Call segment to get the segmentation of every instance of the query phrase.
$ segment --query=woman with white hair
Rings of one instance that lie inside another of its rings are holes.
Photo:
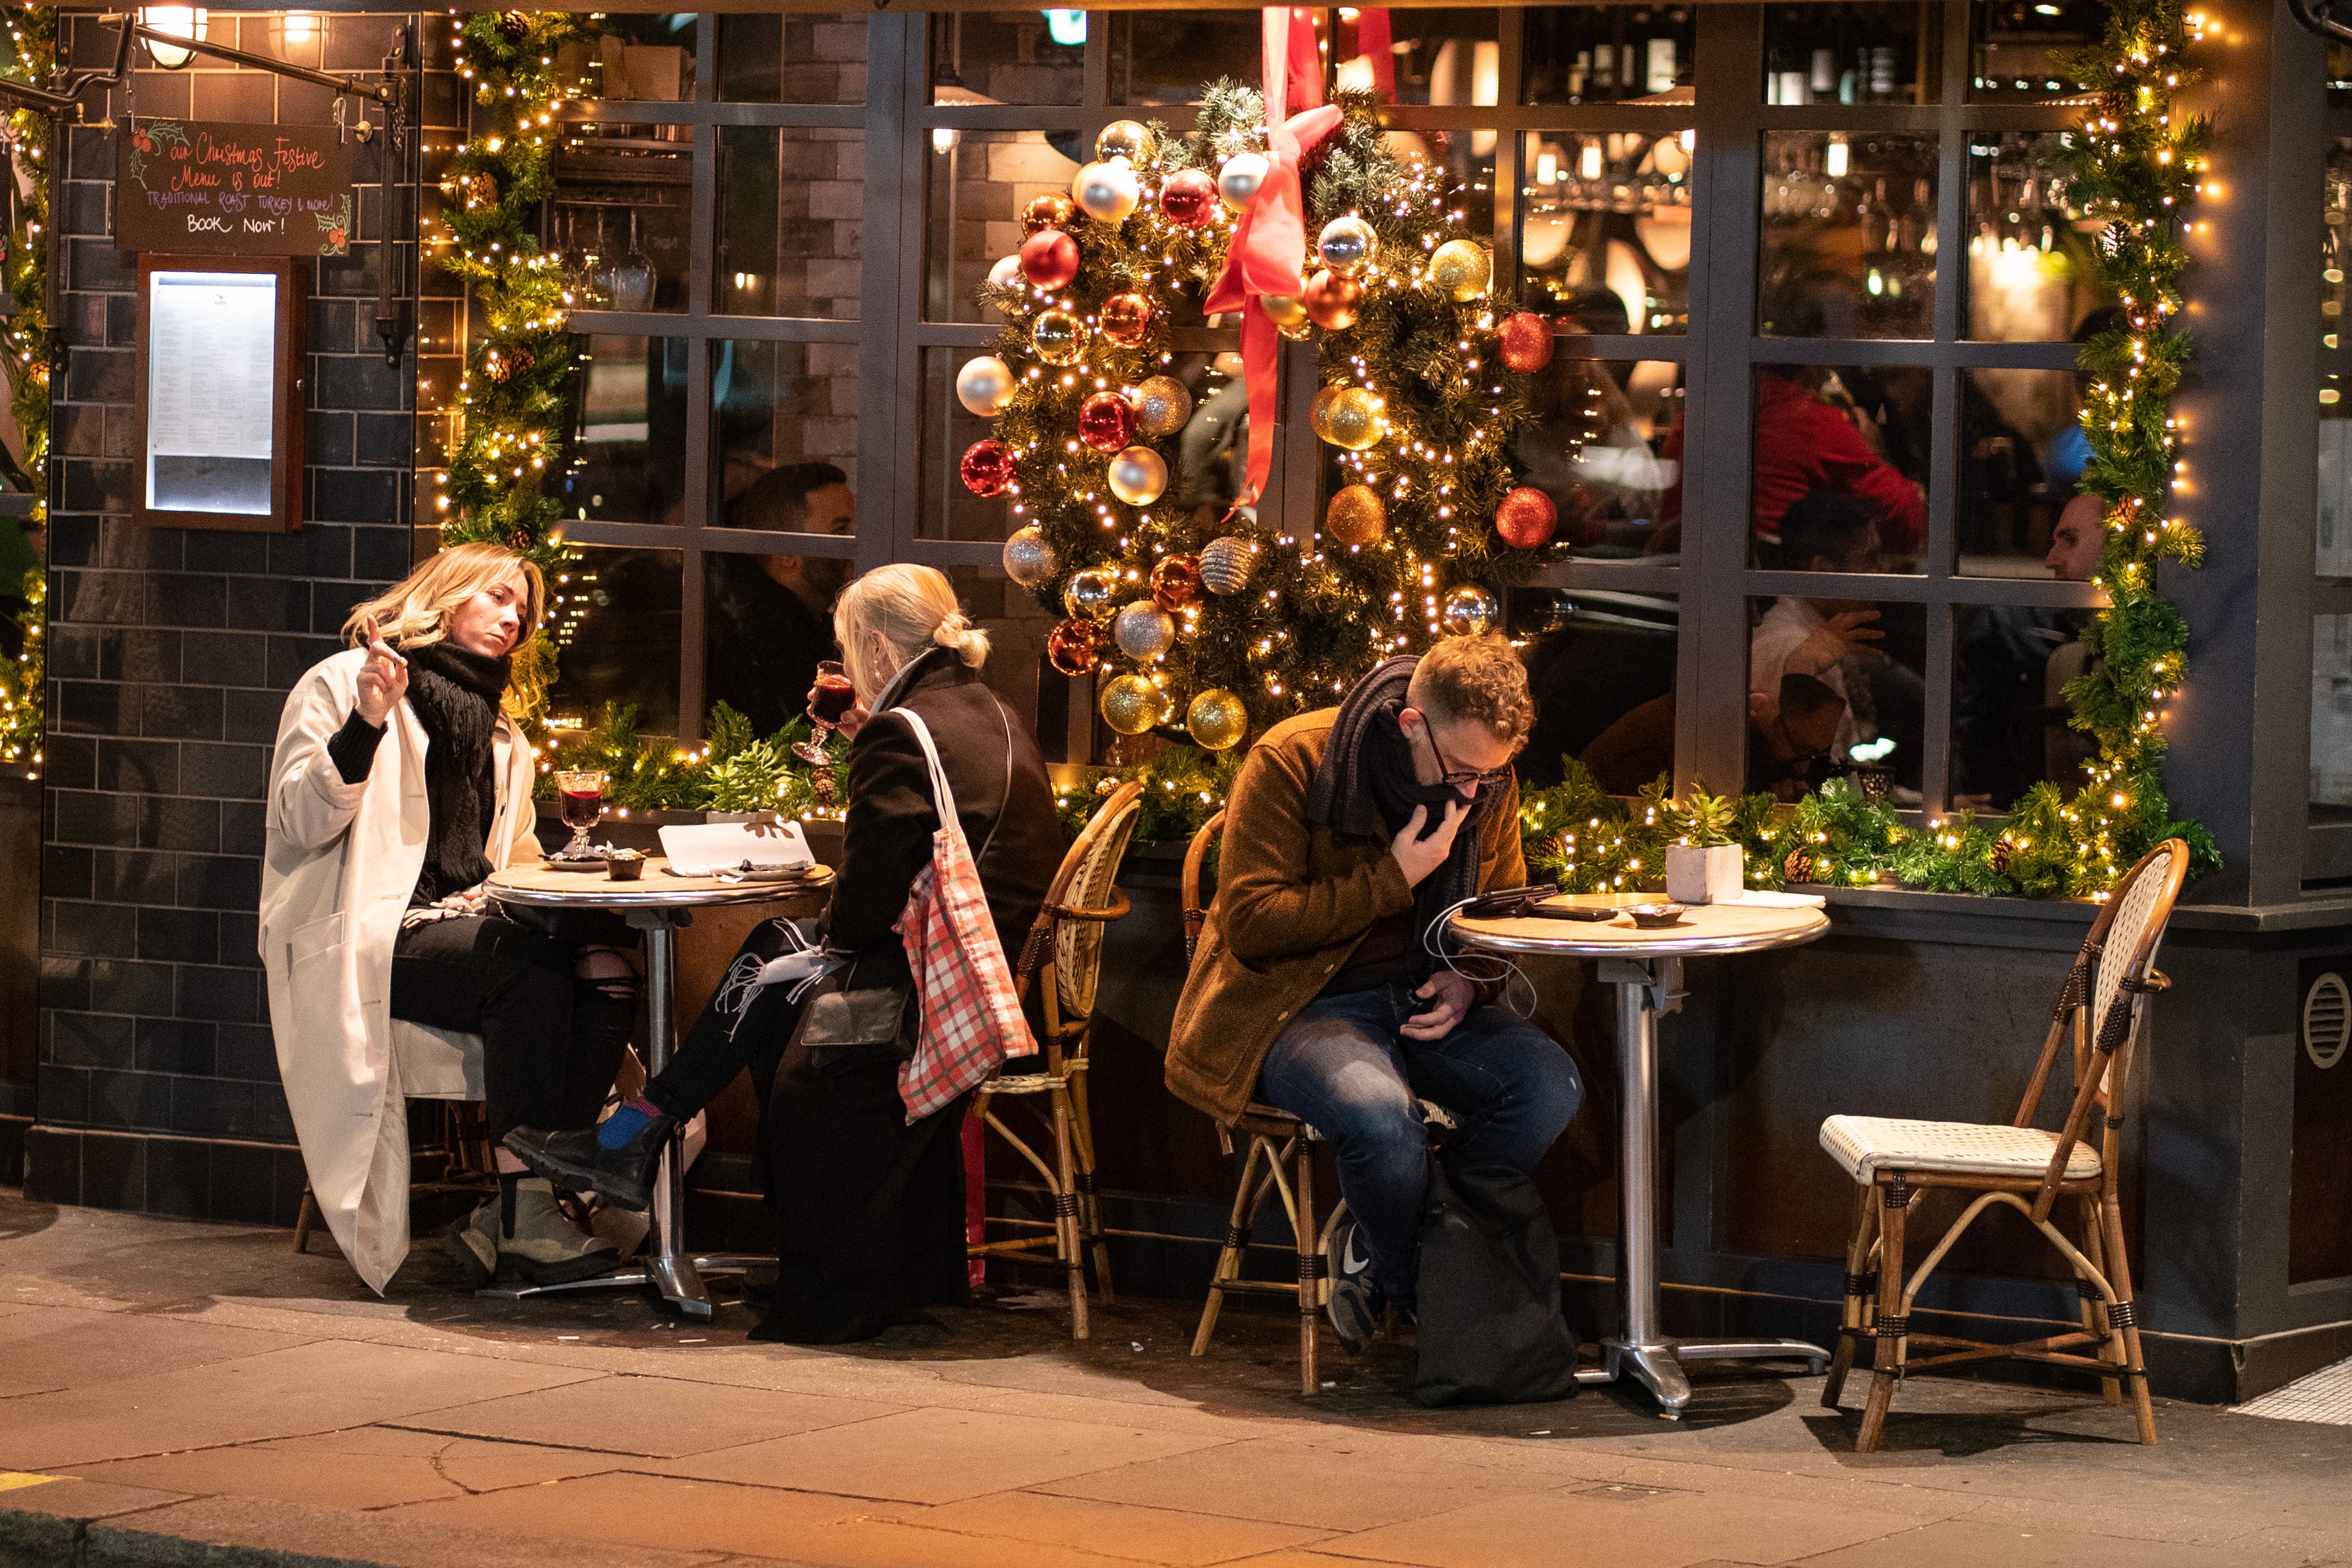
[[[480,1036],[490,1136],[519,1125],[591,1126],[613,1082],[635,1012],[635,937],[616,917],[571,916],[565,925],[520,925],[484,896],[484,880],[516,859],[536,859],[533,753],[515,722],[515,655],[536,632],[546,596],[538,567],[497,545],[474,542],[444,550],[383,595],[353,609],[342,632],[349,646],[310,668],[289,694],[277,739],[268,794],[259,927],[278,1061],[314,1197],[330,1229],[367,1283],[380,1292],[407,1250],[405,1146],[394,1019]],[[450,1251],[478,1285],[500,1271],[551,1284],[606,1271],[617,1260],[610,1243],[583,1234],[564,1218],[549,1184],[502,1155],[499,1196],[449,1232]]]
[[[669,1067],[593,1132],[510,1134],[505,1145],[562,1186],[599,1192],[624,1207],[645,1208],[662,1141],[750,1065],[767,1108],[771,1197],[779,1212],[780,1278],[776,1298],[755,1338],[827,1343],[871,1337],[923,1304],[961,1300],[966,1287],[959,1103],[908,1125],[896,1080],[904,1045],[815,1047],[794,1037],[803,1009],[787,985],[753,991],[749,982],[788,942],[779,921],[757,928]],[[852,739],[843,855],[818,936],[837,967],[822,989],[868,992],[911,986],[910,966],[895,927],[939,829],[927,759],[910,727],[888,711],[900,706],[919,714],[934,738],[1007,961],[1018,955],[1065,847],[1041,754],[1027,728],[981,679],[990,639],[963,615],[949,580],[929,566],[881,567],[848,585],[835,604],[835,629],[857,702],[839,726]]]

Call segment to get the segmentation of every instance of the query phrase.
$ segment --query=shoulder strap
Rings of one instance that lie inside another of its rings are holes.
[[[931,734],[919,716],[909,708],[899,706],[887,711],[903,719],[909,726],[927,760],[934,793],[935,808],[942,829],[961,834],[961,821],[951,787],[946,776]]]

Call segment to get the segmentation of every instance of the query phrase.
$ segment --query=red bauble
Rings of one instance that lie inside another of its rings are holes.
[[[1024,209],[1022,223],[1024,235],[1034,235],[1045,229],[1065,229],[1076,219],[1076,208],[1072,199],[1066,194],[1048,193],[1033,199]]]
[[[1150,301],[1141,294],[1129,291],[1114,294],[1105,300],[1098,315],[1099,329],[1105,338],[1115,344],[1130,349],[1142,346],[1148,336],[1154,314]]]
[[[961,458],[959,466],[961,478],[970,491],[980,497],[992,497],[1004,494],[1013,483],[1015,468],[1013,455],[1003,444],[992,439],[983,439],[973,444]]]
[[[1025,239],[1019,253],[1021,271],[1035,287],[1054,291],[1066,287],[1077,277],[1081,256],[1076,241],[1059,229],[1041,229]]]
[[[1354,325],[1359,316],[1364,291],[1361,283],[1354,277],[1322,269],[1315,273],[1305,287],[1303,298],[1306,312],[1317,326],[1330,331],[1343,330]]]
[[[1100,646],[1100,632],[1094,622],[1072,618],[1055,625],[1049,632],[1046,649],[1049,661],[1056,671],[1067,676],[1078,676],[1089,674],[1096,664]]]
[[[1134,411],[1121,393],[1106,392],[1093,394],[1083,402],[1077,413],[1077,428],[1081,441],[1089,447],[1105,453],[1117,452],[1132,444],[1136,427]]]
[[[1189,553],[1166,556],[1154,567],[1150,579],[1153,600],[1161,610],[1173,613],[1199,605],[1203,598],[1203,580],[1198,558]]]
[[[1513,549],[1536,549],[1549,542],[1557,527],[1558,516],[1554,503],[1543,491],[1528,486],[1519,486],[1507,493],[1498,507],[1496,522],[1497,533]]]
[[[1186,228],[1196,227],[1208,220],[1220,202],[1215,179],[1205,171],[1186,168],[1169,176],[1159,197],[1161,213],[1171,222]]]
[[[1500,357],[1507,369],[1518,374],[1534,374],[1548,366],[1554,350],[1554,340],[1549,321],[1536,313],[1522,311],[1505,319],[1498,329]]]

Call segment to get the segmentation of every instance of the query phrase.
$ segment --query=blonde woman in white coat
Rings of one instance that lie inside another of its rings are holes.
[[[499,546],[468,543],[440,553],[384,595],[354,610],[343,631],[350,647],[313,666],[296,685],[284,708],[273,761],[259,925],[278,1061],[315,1198],[330,1228],[369,1285],[381,1291],[406,1250],[405,1191],[391,1191],[405,1161],[381,1157],[388,1103],[400,1092],[391,1039],[394,1019],[480,1035],[492,1143],[515,1125],[592,1125],[625,1049],[636,998],[631,934],[615,916],[551,926],[520,925],[483,894],[491,870],[536,854],[532,751],[506,711],[514,653],[535,633],[545,597],[538,568]],[[609,1244],[581,1233],[563,1218],[550,1186],[500,1150],[501,1194],[448,1233],[450,1252],[478,1285],[501,1272],[548,1284],[604,1271],[617,1260]]]

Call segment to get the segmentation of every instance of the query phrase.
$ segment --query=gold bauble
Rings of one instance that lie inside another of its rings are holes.
[[[1171,376],[1158,375],[1147,379],[1136,389],[1137,427],[1141,434],[1159,439],[1176,434],[1185,428],[1193,412],[1193,401],[1186,386]]]
[[[1108,465],[1107,478],[1109,487],[1119,501],[1130,506],[1141,507],[1152,504],[1165,492],[1169,476],[1166,462],[1157,452],[1147,446],[1130,445],[1114,455]]]
[[[1387,525],[1386,508],[1381,497],[1370,486],[1359,483],[1341,487],[1332,497],[1327,509],[1326,530],[1332,538],[1346,546],[1361,547],[1375,544],[1384,536]]]
[[[1212,688],[1194,696],[1186,713],[1186,727],[1195,742],[1209,750],[1223,751],[1239,744],[1247,733],[1249,719],[1247,708],[1236,694],[1225,688]]]
[[[1335,388],[1316,431],[1320,439],[1346,450],[1361,451],[1378,443],[1385,433],[1381,400],[1361,387]]]
[[[1297,328],[1308,320],[1306,301],[1301,295],[1260,296],[1261,308],[1278,328]]]
[[[1119,120],[1108,124],[1097,137],[1096,155],[1100,160],[1125,159],[1132,162],[1141,161],[1153,146],[1153,140],[1146,126],[1131,120]]]
[[[1465,302],[1486,292],[1492,272],[1491,257],[1485,248],[1467,239],[1456,239],[1441,244],[1430,256],[1427,274],[1432,284],[1456,300]]]
[[[1051,310],[1040,315],[1032,329],[1034,345],[1039,359],[1049,364],[1066,365],[1077,361],[1083,350],[1084,326],[1078,317],[1067,311]]]
[[[1127,674],[1114,677],[1104,685],[1099,698],[1099,709],[1106,722],[1118,735],[1128,736],[1140,735],[1163,720],[1167,712],[1167,698],[1152,682],[1139,674]]]
[[[1114,572],[1104,568],[1090,568],[1072,573],[1064,587],[1063,602],[1066,613],[1075,619],[1100,622],[1108,620],[1115,611],[1119,581]]]

